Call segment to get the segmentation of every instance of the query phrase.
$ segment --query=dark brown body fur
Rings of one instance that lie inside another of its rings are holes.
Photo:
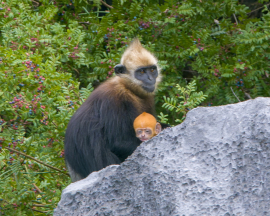
[[[65,156],[72,180],[75,181],[84,178],[92,172],[97,171],[111,164],[118,164],[122,162],[140,145],[140,141],[136,136],[133,127],[133,122],[136,117],[143,112],[146,112],[155,115],[154,102],[154,97],[153,93],[147,93],[139,86],[132,83],[129,79],[116,76],[102,84],[96,89],[92,93],[89,97],[77,111],[71,119],[66,132],[65,143]]]

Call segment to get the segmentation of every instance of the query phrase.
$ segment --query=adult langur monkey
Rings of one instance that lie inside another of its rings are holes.
[[[148,140],[152,138],[161,132],[161,128],[162,128],[160,123],[156,121],[156,118],[152,115],[148,113],[144,112],[138,116],[134,121],[133,125],[136,135],[136,137],[142,141],[143,142]]]
[[[100,170],[108,165],[121,163],[140,145],[141,141],[136,136],[133,127],[133,121],[140,113],[145,112],[155,115],[154,98],[154,93],[161,78],[160,70],[157,63],[157,59],[147,50],[143,48],[139,40],[135,39],[125,51],[121,59],[121,64],[114,66],[116,76],[106,81],[96,88],[72,117],[67,128],[65,138],[65,159],[71,178],[73,182],[77,181],[88,176],[91,172]]]

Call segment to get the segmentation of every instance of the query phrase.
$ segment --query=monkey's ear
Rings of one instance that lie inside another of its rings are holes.
[[[114,69],[116,75],[121,74],[127,73],[126,72],[126,67],[124,65],[120,64],[119,64],[115,66]]]
[[[156,124],[155,130],[156,134],[159,134],[161,132],[162,128],[160,123],[158,121]]]

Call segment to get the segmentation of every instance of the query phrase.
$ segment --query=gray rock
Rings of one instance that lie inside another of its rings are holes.
[[[196,108],[189,112],[186,119],[182,124],[175,127],[166,129],[151,140],[142,143],[130,157],[120,165],[112,165],[98,172],[91,173],[86,179],[71,184],[63,191],[62,196],[54,215],[67,215],[112,216],[116,215],[131,216],[202,216],[206,215],[223,216],[257,216],[270,215],[270,98],[259,98],[236,104],[216,107]]]

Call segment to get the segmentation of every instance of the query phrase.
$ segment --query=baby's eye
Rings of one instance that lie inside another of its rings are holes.
[[[142,130],[137,130],[137,134],[141,134],[142,132]]]

